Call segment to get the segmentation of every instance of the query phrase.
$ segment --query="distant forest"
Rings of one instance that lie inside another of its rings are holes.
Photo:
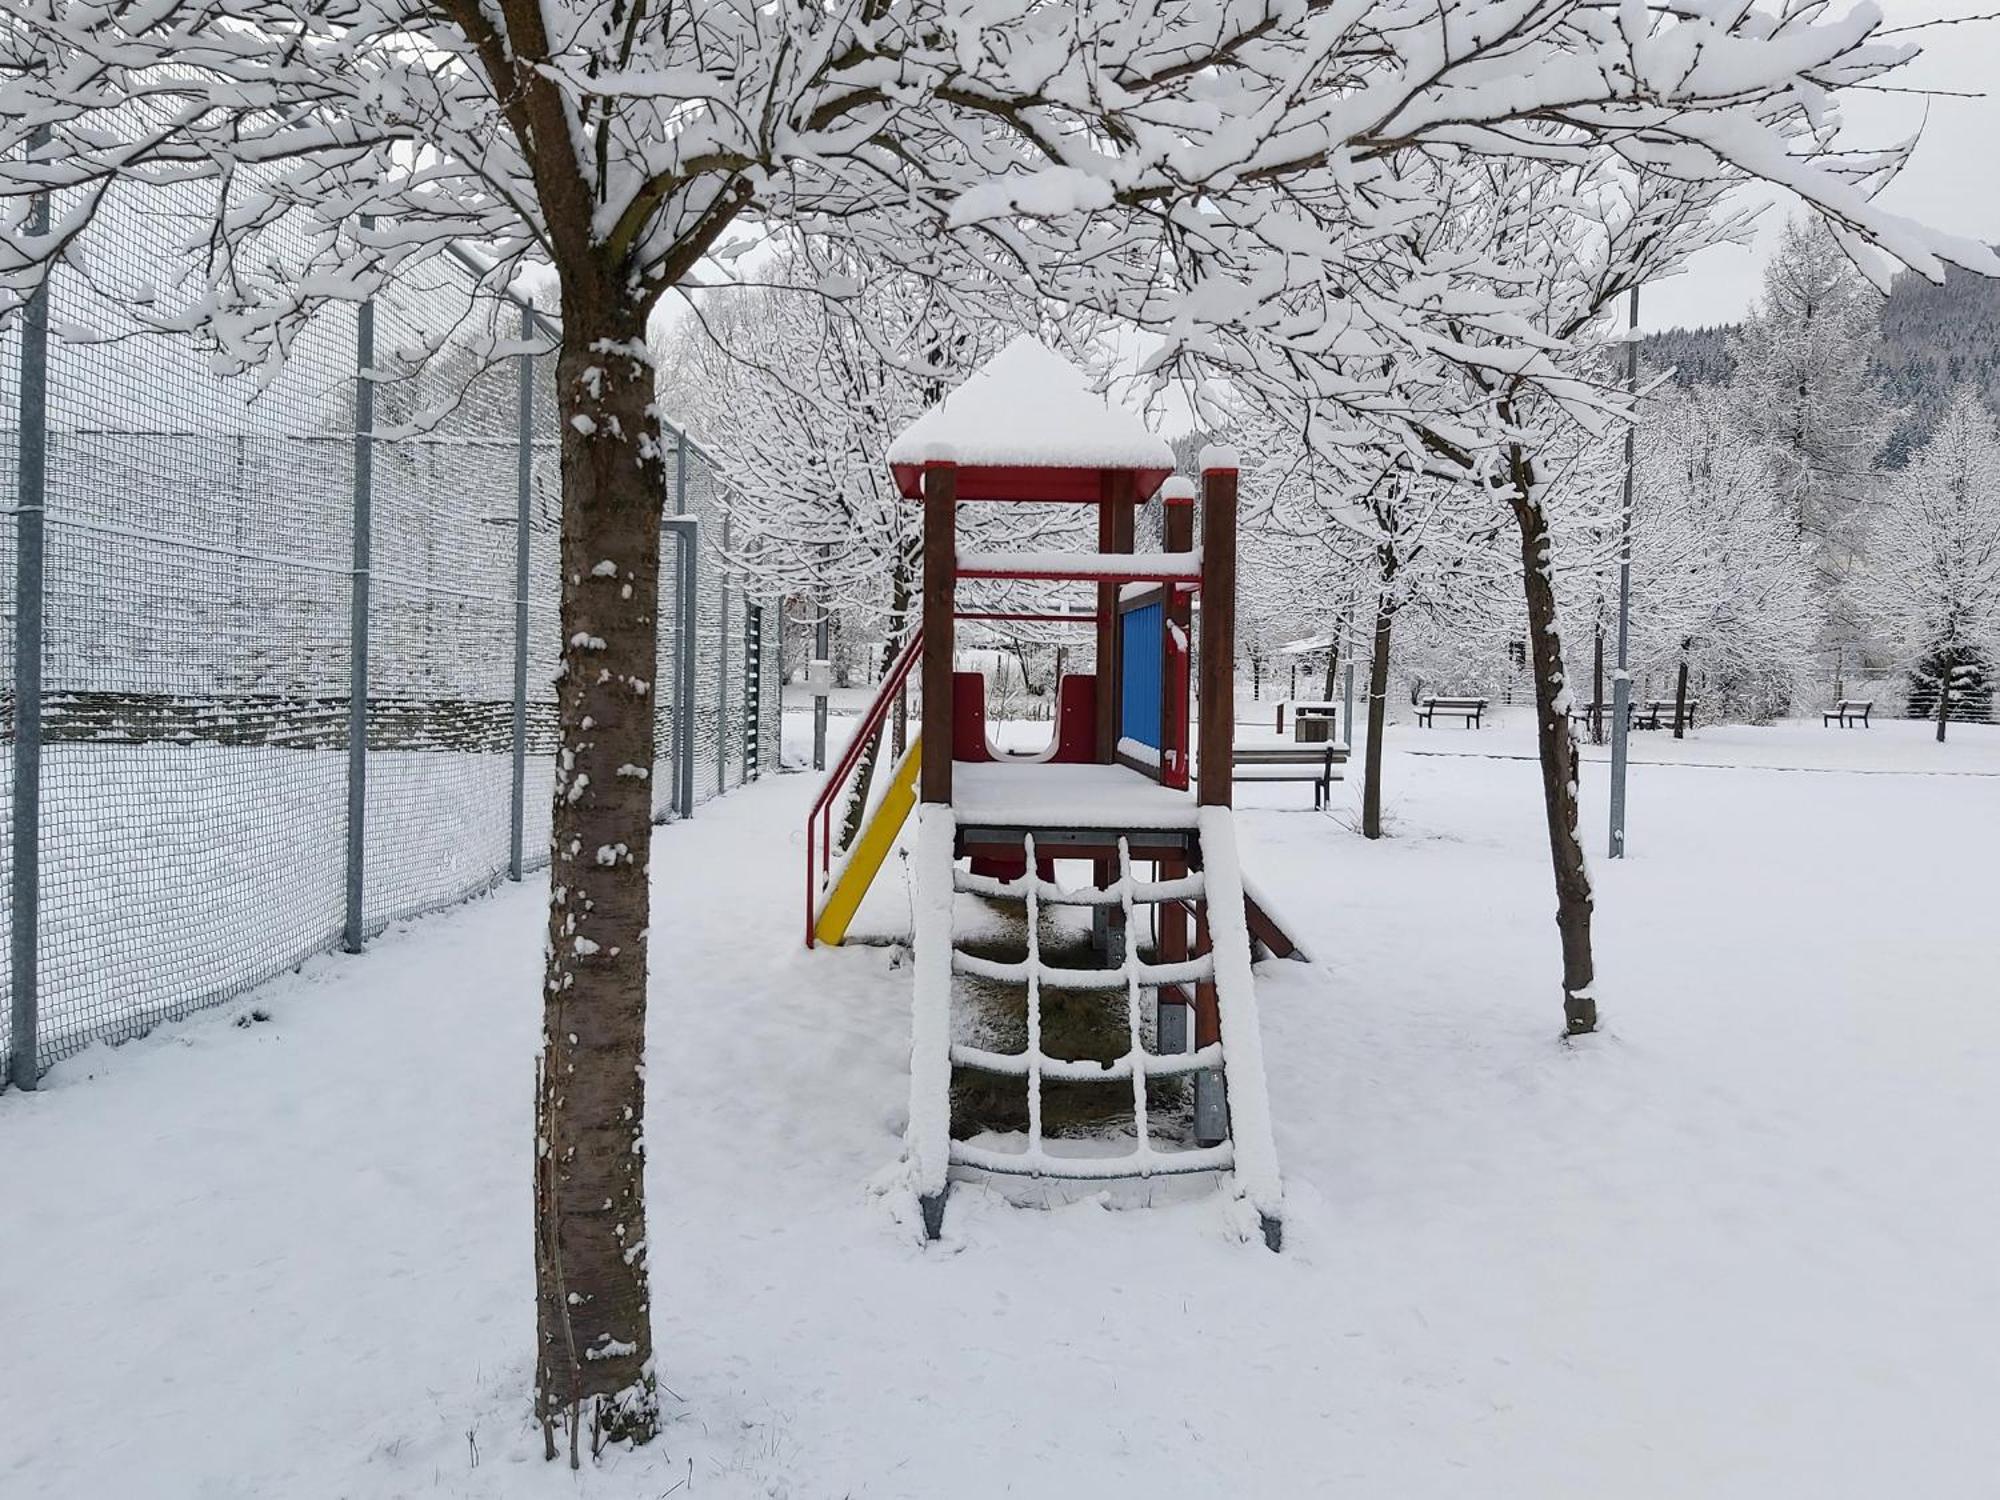
[[[1878,339],[1869,356],[1870,370],[1887,403],[1901,412],[1878,458],[1884,468],[1901,468],[1911,452],[1924,444],[1955,389],[1967,383],[1979,388],[1989,408],[2000,417],[2000,282],[1953,268],[1945,285],[1935,285],[1909,272],[1898,277],[1881,307]],[[1726,384],[1734,377],[1734,324],[1690,329],[1676,328],[1648,336],[1641,344],[1642,357],[1653,369],[1673,369],[1676,382],[1686,385]]]

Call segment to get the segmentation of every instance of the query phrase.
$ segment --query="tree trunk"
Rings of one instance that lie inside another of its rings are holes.
[[[1340,649],[1340,635],[1345,629],[1345,618],[1336,633],[1334,643],[1330,646],[1322,696],[1322,701],[1330,703],[1334,698]],[[1351,739],[1351,726],[1347,726],[1347,732]]]
[[[537,1406],[552,1457],[556,1422],[568,1421],[573,1462],[580,1430],[587,1423],[594,1451],[608,1441],[645,1442],[658,1431],[644,1200],[644,1069],[660,516],[666,480],[644,320],[570,289],[559,369],[563,488],[559,750],[553,801],[551,890],[536,1117]]]
[[[1604,743],[1604,631],[1600,612],[1595,631],[1594,658],[1594,682],[1590,718],[1592,743],[1598,745]]]
[[[1945,744],[1946,738],[1950,695],[1954,668],[1950,660],[1941,661],[1939,676],[1938,709],[1936,725],[1936,742]]]
[[[1593,895],[1578,831],[1578,755],[1567,712],[1569,702],[1559,634],[1550,537],[1545,514],[1533,496],[1533,479],[1525,458],[1517,453],[1511,506],[1519,533],[1537,711],[1538,744],[1546,815],[1558,901],[1557,918],[1563,958],[1563,999],[1566,1030],[1571,1034],[1593,1032],[1597,1021],[1591,936]]]
[[[1684,730],[1686,721],[1686,705],[1689,674],[1689,665],[1684,646],[1678,667],[1676,689],[1675,721],[1673,731],[1674,739],[1680,740],[1685,738]]]
[[[1381,838],[1382,757],[1394,609],[1387,596],[1378,599],[1369,674],[1368,711],[1363,787],[1363,835],[1371,840]]]

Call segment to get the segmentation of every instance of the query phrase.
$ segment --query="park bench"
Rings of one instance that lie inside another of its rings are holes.
[[[1869,720],[1873,700],[1861,700],[1841,699],[1831,708],[1823,713],[1823,726],[1832,725],[1837,721],[1841,727],[1851,727],[1858,723],[1860,727],[1870,727]]]
[[[1653,699],[1647,701],[1637,712],[1634,722],[1636,727],[1655,730],[1674,726],[1676,705],[1674,699]],[[1685,727],[1694,728],[1698,700],[1690,697],[1685,704]]]
[[[1478,727],[1489,702],[1486,698],[1427,697],[1419,701],[1417,719],[1419,725],[1434,727],[1434,717],[1439,714],[1460,717],[1468,727]]]
[[[1349,751],[1344,744],[1327,742],[1315,744],[1280,744],[1236,745],[1232,747],[1232,780],[1246,782],[1309,782],[1313,784],[1315,810],[1330,805],[1331,781],[1343,774],[1335,769],[1345,765]]]
[[[1590,725],[1596,716],[1600,715],[1608,725],[1615,715],[1615,704],[1607,702],[1593,702],[1570,709],[1569,716],[1572,723],[1584,726]],[[1637,706],[1628,700],[1626,707],[1628,726]]]

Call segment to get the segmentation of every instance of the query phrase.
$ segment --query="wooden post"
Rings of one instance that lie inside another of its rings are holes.
[[[926,463],[923,470],[924,506],[922,620],[924,635],[921,669],[923,716],[921,736],[920,801],[948,805],[952,799],[953,720],[952,716],[956,555],[955,548],[956,464]]]
[[[1156,1036],[1159,1042],[1158,1051],[1164,1056],[1171,1050],[1193,1050],[1191,1036],[1192,996],[1186,987],[1176,984],[1161,984],[1156,993]],[[1157,909],[1157,961],[1163,964],[1183,962],[1189,957],[1189,924],[1187,907],[1181,899],[1161,902]],[[1156,873],[1162,881],[1183,878],[1189,871],[1184,859],[1167,859],[1157,862]],[[1184,1019],[1179,1007],[1189,1007]],[[1169,1047],[1175,1041],[1182,1043],[1177,1047]]]
[[[1170,554],[1184,554],[1193,551],[1195,509],[1192,485],[1175,478],[1162,488],[1164,550]],[[1185,762],[1193,747],[1193,734],[1179,721],[1183,716],[1185,698],[1172,674],[1162,670],[1162,780],[1166,779],[1165,755],[1169,749],[1178,748],[1183,763],[1176,768],[1177,784],[1184,789],[1188,783],[1188,768]],[[1192,642],[1192,607],[1190,594],[1179,585],[1170,583],[1163,589],[1164,632],[1179,627],[1183,640]],[[1163,667],[1172,658],[1163,650]]]
[[[1202,629],[1199,672],[1200,699],[1198,804],[1206,806],[1232,806],[1233,687],[1238,473],[1234,466],[1205,469],[1203,476],[1202,536]]]
[[[1099,764],[1115,763],[1122,692],[1118,606],[1120,584],[1107,582],[1097,587],[1096,739]],[[1128,471],[1107,471],[1103,476],[1099,509],[1098,552],[1102,554],[1130,553],[1133,549],[1134,476]]]

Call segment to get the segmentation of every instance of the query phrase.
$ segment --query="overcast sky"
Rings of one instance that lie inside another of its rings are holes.
[[[1856,144],[1887,145],[1923,129],[1913,161],[1883,195],[1884,206],[1936,228],[1991,243],[2000,241],[2000,95],[2000,22],[1984,21],[1913,32],[1925,54],[1889,80],[1897,86],[1981,94],[1975,98],[1875,94],[1851,96],[1844,106],[1849,135]],[[1696,258],[1682,274],[1644,290],[1640,322],[1643,327],[1697,326],[1739,320],[1757,293],[1761,267],[1784,222],[1782,205],[1766,210],[1756,247],[1717,247]],[[1891,27],[1949,16],[1972,16],[2000,11],[1996,0],[1876,0]]]

